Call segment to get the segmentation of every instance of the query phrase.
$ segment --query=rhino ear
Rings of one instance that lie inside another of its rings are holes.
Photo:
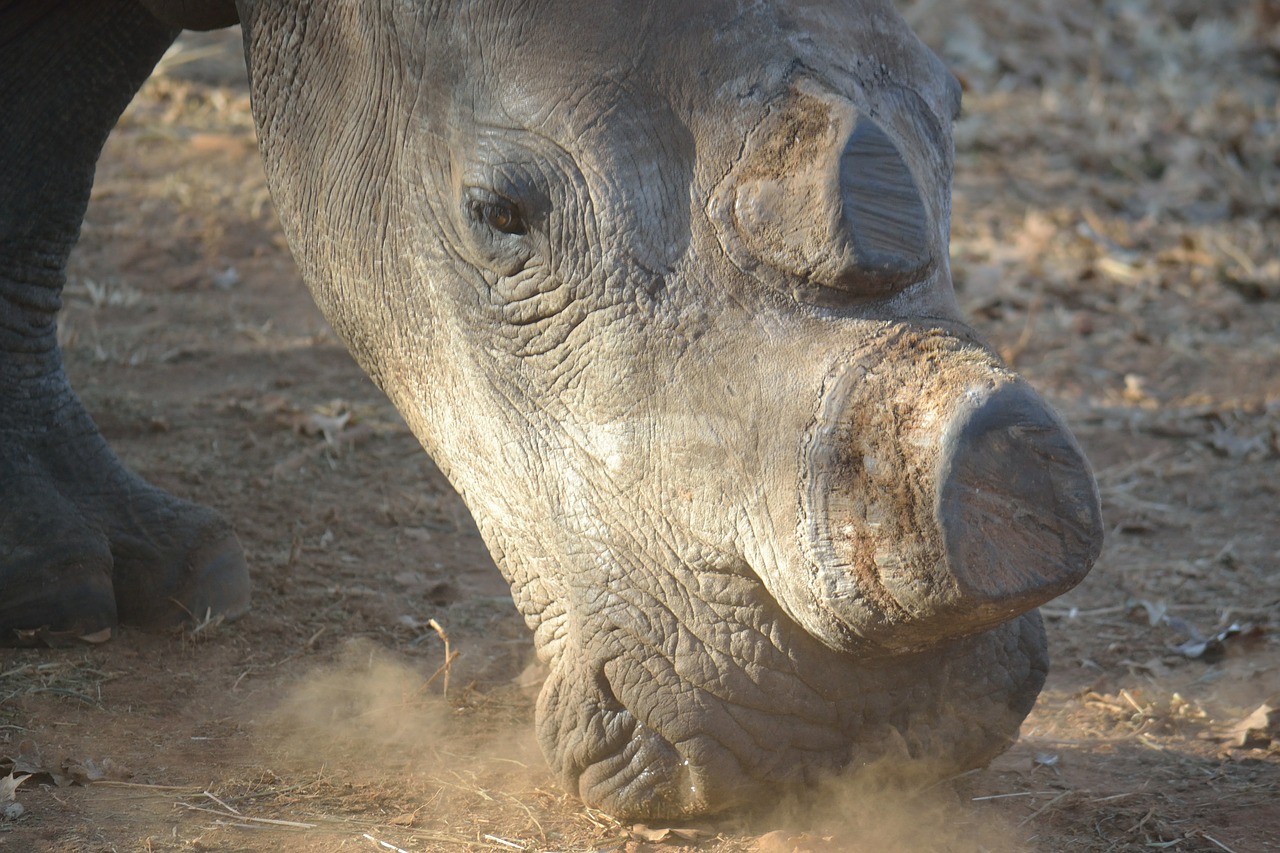
[[[155,17],[166,25],[185,29],[200,30],[211,30],[231,26],[240,22],[238,12],[234,0],[141,0],[143,6]]]

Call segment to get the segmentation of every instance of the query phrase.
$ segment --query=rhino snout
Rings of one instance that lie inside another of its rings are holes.
[[[801,621],[828,645],[848,651],[870,645],[894,651],[910,651],[991,628],[1062,594],[1085,578],[1103,542],[1097,487],[1084,455],[1059,417],[1028,385],[984,350],[938,334],[903,336],[889,345],[898,352],[917,350],[909,361],[853,362],[839,366],[828,377],[823,403],[802,449],[801,540],[809,559],[816,612]]]

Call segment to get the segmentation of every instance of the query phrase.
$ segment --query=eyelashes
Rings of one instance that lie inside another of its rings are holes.
[[[529,230],[525,218],[517,204],[508,200],[492,194],[489,199],[470,197],[466,203],[467,215],[473,224],[485,227],[503,235],[516,236],[526,236]],[[474,190],[473,193],[483,192]]]

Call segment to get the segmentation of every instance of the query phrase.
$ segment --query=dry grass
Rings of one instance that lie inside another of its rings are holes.
[[[100,705],[102,701],[102,685],[118,674],[101,668],[101,664],[84,653],[57,653],[45,651],[7,651],[0,659],[0,714],[22,697],[41,696],[57,697],[93,705]]]

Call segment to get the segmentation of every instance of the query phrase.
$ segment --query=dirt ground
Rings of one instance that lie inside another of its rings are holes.
[[[108,644],[71,650],[0,650],[0,774],[30,775],[17,789],[0,779],[0,849],[16,851],[668,851],[1218,851],[1280,851],[1280,413],[1280,10],[1274,2],[915,0],[904,8],[922,36],[952,63],[967,91],[958,127],[953,264],[961,301],[980,330],[1064,412],[1098,471],[1109,535],[1103,555],[1085,584],[1045,609],[1056,668],[1017,745],[990,767],[920,792],[837,783],[768,814],[673,827],[631,827],[585,807],[554,785],[532,743],[531,643],[463,505],[313,307],[283,242],[262,177],[235,34],[184,37],[127,113],[105,152],[81,244],[71,265],[61,336],[73,381],[118,453],[159,486],[218,508],[234,521],[254,570],[255,610],[238,622],[167,637],[124,630]]]

